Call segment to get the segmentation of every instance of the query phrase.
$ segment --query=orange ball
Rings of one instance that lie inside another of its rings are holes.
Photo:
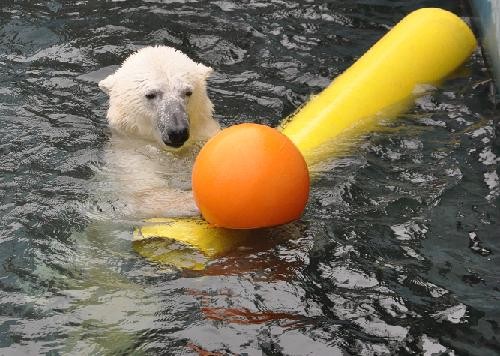
[[[205,219],[214,226],[236,229],[244,229],[268,227],[288,223],[300,217],[306,205],[309,193],[309,173],[303,156],[290,139],[278,131],[267,126],[247,123],[233,126],[222,131],[207,142],[200,152],[193,167],[192,182],[195,201]]]

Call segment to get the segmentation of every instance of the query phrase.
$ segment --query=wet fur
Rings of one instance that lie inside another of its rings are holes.
[[[190,172],[196,153],[203,142],[219,131],[219,124],[212,118],[213,106],[206,92],[206,80],[213,69],[193,61],[183,53],[172,48],[163,46],[143,48],[126,59],[119,69],[99,83],[99,87],[109,95],[108,122],[112,130],[112,135],[104,156],[105,165],[102,172],[106,177],[108,191],[116,193],[122,203],[119,207],[125,216],[137,218],[190,215],[197,214],[190,189]],[[155,121],[155,114],[144,95],[153,88],[160,88],[167,100],[177,101],[182,100],[188,117],[190,129],[190,138],[180,149],[171,149],[164,144]],[[185,99],[177,97],[184,87],[191,87],[192,95]]]

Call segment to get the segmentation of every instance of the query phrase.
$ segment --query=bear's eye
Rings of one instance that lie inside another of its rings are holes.
[[[145,97],[150,100],[156,98],[157,94],[158,93],[152,92],[150,93],[145,94]]]
[[[188,97],[192,95],[194,93],[190,90],[187,90],[185,93],[186,97],[187,95]]]

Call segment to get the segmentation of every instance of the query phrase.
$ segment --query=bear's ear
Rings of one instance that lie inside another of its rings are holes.
[[[201,75],[204,79],[206,79],[212,74],[214,70],[210,67],[204,65],[200,63],[198,63],[197,66]]]
[[[116,75],[112,74],[107,77],[99,82],[98,84],[99,88],[107,94],[109,95],[110,92],[115,82],[115,76]]]

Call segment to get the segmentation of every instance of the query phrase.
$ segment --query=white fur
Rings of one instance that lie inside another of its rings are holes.
[[[193,61],[186,55],[172,48],[161,46],[143,48],[126,59],[119,69],[99,83],[99,87],[109,95],[109,106],[107,118],[113,134],[105,154],[105,165],[106,180],[111,183],[106,186],[108,191],[113,190],[117,193],[120,203],[113,204],[126,216],[136,218],[189,215],[197,214],[190,189],[190,174],[195,155],[200,146],[196,142],[205,140],[219,131],[219,125],[212,117],[213,106],[207,95],[206,80],[213,69]],[[186,111],[189,121],[190,137],[183,147],[174,150],[166,147],[160,136],[159,130],[155,122],[157,113],[144,96],[151,90],[161,90],[164,100],[180,103]],[[192,91],[192,95],[188,97],[181,95],[186,90]]]
[[[180,93],[183,89],[191,88],[193,95],[187,99],[186,108],[190,123],[190,141],[204,139],[214,135],[219,129],[217,122],[212,118],[213,106],[206,92],[206,79],[213,70],[202,64],[193,61],[183,53],[171,47],[159,46],[155,47],[146,47],[128,57],[117,71],[100,82],[99,87],[109,95],[109,106],[107,117],[111,128],[119,132],[162,143],[155,124],[154,113],[144,95],[151,90],[160,90],[174,100],[179,99]]]

